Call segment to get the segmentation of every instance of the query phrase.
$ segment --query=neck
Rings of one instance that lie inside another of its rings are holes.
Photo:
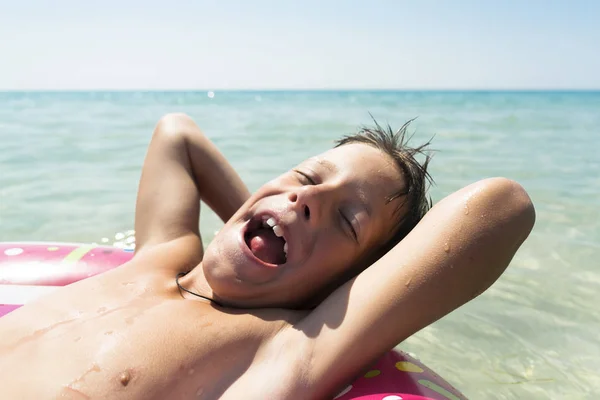
[[[203,298],[207,301],[211,301],[219,305],[219,304],[214,298],[213,292],[204,275],[201,262],[200,264],[184,275],[179,274],[178,282],[180,286],[180,291],[182,296],[187,299],[200,300]]]

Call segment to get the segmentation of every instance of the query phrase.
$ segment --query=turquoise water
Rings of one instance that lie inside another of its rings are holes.
[[[503,277],[484,295],[406,341],[399,347],[413,353],[472,398],[522,399],[551,398],[587,399],[600,392],[600,311],[600,223],[598,217],[600,199],[600,92],[215,92],[212,98],[205,92],[154,92],[0,93],[0,240],[34,240],[95,242],[131,246],[136,187],[146,148],[154,125],[163,113],[178,111],[189,113],[217,144],[252,190],[310,155],[328,149],[334,139],[370,121],[368,111],[382,121],[399,127],[408,118],[419,117],[412,125],[417,143],[435,136],[433,147],[438,150],[431,165],[436,184],[432,191],[434,201],[480,178],[502,175],[518,180],[530,193],[537,210],[537,225]],[[221,226],[217,218],[204,207],[202,231],[208,241]]]

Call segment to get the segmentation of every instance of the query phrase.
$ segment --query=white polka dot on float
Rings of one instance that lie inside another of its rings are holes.
[[[391,396],[387,396],[382,399],[383,400],[402,400],[402,397],[395,395],[389,395]]]
[[[21,248],[9,248],[4,251],[4,254],[8,256],[16,256],[21,254],[25,251]]]

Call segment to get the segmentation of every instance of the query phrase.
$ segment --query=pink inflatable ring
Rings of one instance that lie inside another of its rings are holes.
[[[117,267],[133,258],[133,250],[105,246],[59,243],[10,243],[0,243],[0,317],[36,298],[57,288]],[[455,400],[466,399],[463,395],[421,362],[400,351],[389,351],[379,361],[338,394],[334,399],[341,400]]]

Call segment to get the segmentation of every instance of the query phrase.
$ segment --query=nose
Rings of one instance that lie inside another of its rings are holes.
[[[299,216],[312,225],[319,224],[327,213],[327,210],[332,200],[330,194],[330,190],[323,185],[313,186],[304,186],[296,190],[289,193],[288,198],[289,200],[297,210]]]

